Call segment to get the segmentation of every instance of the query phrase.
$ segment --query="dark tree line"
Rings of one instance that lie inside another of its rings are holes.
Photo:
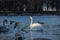
[[[44,11],[42,10],[42,6],[45,2],[46,3],[48,7],[50,3],[51,6],[53,7],[51,8],[56,7],[57,9],[57,11],[60,7],[59,4],[60,6],[60,1],[58,0],[15,0],[11,1],[13,0],[7,1],[7,0],[4,2],[5,1],[0,1],[0,10],[7,11],[13,11],[18,12],[23,11],[21,12],[25,11],[22,9],[26,8],[26,11]]]

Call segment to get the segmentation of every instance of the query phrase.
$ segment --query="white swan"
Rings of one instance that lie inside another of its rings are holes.
[[[30,15],[30,27],[31,29],[38,26],[42,26],[41,25],[40,23],[33,23],[33,19]]]

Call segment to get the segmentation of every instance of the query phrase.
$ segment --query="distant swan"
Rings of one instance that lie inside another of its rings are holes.
[[[33,23],[33,19],[30,15],[30,27],[31,29],[38,26],[42,26],[41,25],[40,23]]]

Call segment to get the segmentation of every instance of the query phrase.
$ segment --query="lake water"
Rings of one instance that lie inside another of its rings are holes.
[[[39,22],[43,22],[45,25],[60,25],[60,16],[32,16],[33,17],[33,23],[35,23],[39,21]],[[16,21],[20,23],[19,26],[21,29],[24,25],[27,25],[28,27],[30,26],[28,26],[30,24],[30,19],[29,16],[0,16],[0,25],[3,25],[3,23],[2,23],[4,19],[7,19],[9,21],[11,20],[11,21],[15,21],[16,22]],[[12,36],[9,40],[14,40],[14,38],[13,37],[16,37],[14,36],[14,33],[16,33],[18,29],[17,27],[16,30],[13,29],[14,28],[8,27],[9,29],[12,29],[10,31],[12,31],[13,33],[8,33],[8,36]],[[4,38],[6,38],[3,36],[1,40],[3,39],[3,40],[5,40]],[[7,34],[2,34],[1,37],[2,35],[7,35]],[[24,35],[23,33],[22,35]],[[7,38],[6,40],[8,40]],[[13,35],[13,36],[12,35]],[[12,39],[11,38],[12,38]]]

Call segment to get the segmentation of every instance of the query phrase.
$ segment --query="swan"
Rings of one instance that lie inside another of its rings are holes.
[[[29,25],[31,29],[38,26],[42,26],[40,25],[45,23],[42,22],[40,22],[38,21],[37,23],[33,23],[33,19],[30,15],[30,25]],[[26,29],[28,26],[25,25],[22,29],[21,27],[21,30],[27,33],[29,33],[25,30],[23,29]]]
[[[37,23],[33,23],[33,19],[30,15],[30,25],[29,26],[31,29],[38,26],[42,26],[40,25],[45,23],[41,23],[38,21]],[[22,29],[23,30],[27,28],[28,26],[25,25]]]
[[[30,15],[30,27],[31,29],[38,26],[42,26],[41,25],[40,23],[33,23],[33,19]]]

